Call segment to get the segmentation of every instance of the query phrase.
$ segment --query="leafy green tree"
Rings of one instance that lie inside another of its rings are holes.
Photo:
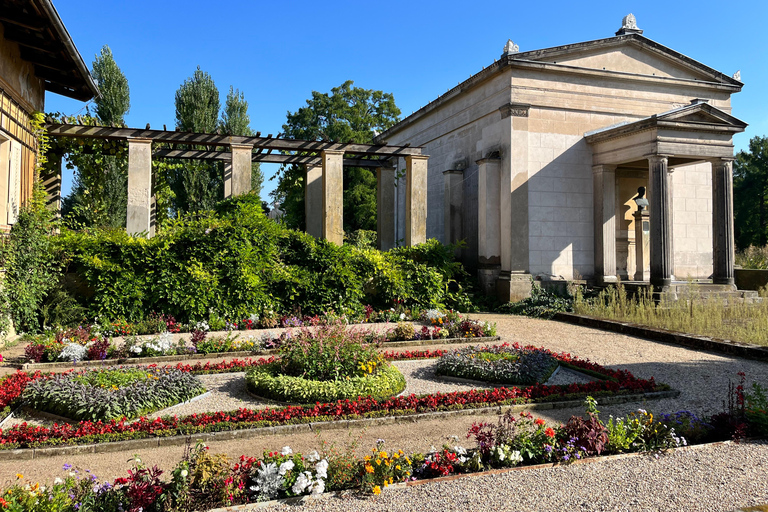
[[[311,99],[307,100],[307,105],[294,112],[287,112],[287,122],[282,126],[285,136],[297,139],[363,143],[373,143],[374,133],[386,130],[397,122],[400,112],[391,93],[353,87],[353,81],[346,81],[341,86],[333,88],[330,94],[313,91]],[[376,176],[367,169],[355,168],[344,168],[344,228],[346,232],[360,229],[376,230]],[[275,198],[281,198],[286,222],[290,227],[301,229],[305,227],[304,199],[305,173],[303,167],[292,165],[282,168],[279,174],[279,183],[274,193]]]
[[[250,126],[250,118],[248,112],[248,103],[245,99],[243,93],[231,86],[226,99],[220,122],[220,132],[224,135],[229,135],[252,136],[253,132]],[[263,182],[263,176],[258,162],[252,164],[251,187],[253,193],[260,195]]]
[[[167,176],[169,186],[173,193],[173,208],[176,213],[191,212],[210,209],[223,197],[223,165],[201,161],[184,161],[170,170]],[[176,126],[180,131],[202,133],[215,133],[219,125],[219,113],[220,107],[219,92],[211,76],[198,67],[190,78],[186,78],[175,94]]]
[[[768,244],[768,137],[755,136],[750,140],[748,152],[740,151],[736,156],[733,167],[734,179],[734,217],[736,245],[740,250],[752,245],[762,247]]]
[[[90,226],[121,227],[125,225],[127,204],[127,156],[111,141],[92,140],[82,144],[76,141],[59,141],[58,151],[67,155],[68,167],[76,170],[72,192],[62,201],[62,213],[70,224]],[[130,109],[130,92],[127,79],[115,62],[111,49],[106,44],[96,56],[92,66],[92,74],[101,93],[95,100],[95,120],[91,115],[85,117],[84,123],[118,127],[125,125],[124,118]]]

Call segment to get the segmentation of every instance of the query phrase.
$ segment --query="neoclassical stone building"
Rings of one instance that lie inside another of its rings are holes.
[[[582,276],[604,283],[622,280],[646,280],[661,288],[676,279],[713,277],[713,282],[733,286],[732,134],[743,131],[746,124],[731,115],[730,96],[743,88],[738,75],[726,75],[643,36],[631,14],[614,37],[521,53],[510,40],[501,58],[408,117],[377,138],[384,143],[421,147],[428,157],[426,234],[444,242],[467,241],[460,255],[467,265],[476,269],[487,291],[508,300],[526,293],[532,276],[545,274],[572,278]],[[399,185],[395,208],[398,239],[403,238],[403,187]],[[639,213],[635,200],[639,187],[647,187],[648,211]]]

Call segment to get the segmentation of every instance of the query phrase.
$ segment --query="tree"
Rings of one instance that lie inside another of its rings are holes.
[[[756,136],[751,139],[749,145],[749,152],[741,151],[736,155],[733,168],[734,178],[734,217],[736,245],[740,250],[752,245],[762,247],[768,244],[768,137],[762,137]]]
[[[84,145],[70,141],[60,141],[61,150],[67,154],[68,168],[77,168],[71,193],[62,200],[62,213],[71,224],[90,226],[125,227],[127,204],[127,157],[124,152],[117,151],[114,144],[108,141],[91,140]],[[106,44],[96,56],[92,66],[92,74],[101,94],[95,100],[95,121],[90,114],[86,118],[85,123],[116,127],[125,126],[124,118],[130,109],[130,92],[127,79],[115,62],[111,49]]]
[[[173,194],[173,208],[176,213],[189,212],[210,209],[223,197],[223,167],[217,164],[201,161],[185,161],[168,172],[167,180]],[[181,131],[201,133],[215,133],[218,127],[220,103],[218,90],[210,75],[198,67],[192,77],[186,79],[178,89],[175,96],[176,118],[176,126]]]
[[[220,132],[224,135],[229,135],[252,136],[253,132],[250,127],[250,118],[248,114],[248,102],[244,99],[244,94],[231,86],[226,99],[220,122]],[[263,182],[263,176],[261,172],[259,163],[257,162],[252,164],[251,187],[253,193],[260,195]]]
[[[330,94],[313,91],[311,99],[307,100],[307,105],[292,113],[288,111],[287,122],[282,126],[285,136],[297,139],[365,143],[373,143],[374,133],[384,131],[397,123],[400,112],[392,94],[352,86],[354,81],[346,81],[340,86],[332,89]],[[367,169],[355,168],[344,168],[344,230],[349,231],[360,229],[376,229],[376,176]],[[281,208],[285,213],[286,223],[291,227],[303,229],[305,225],[304,200],[304,168],[293,165],[280,169],[279,184],[273,196],[283,199]]]

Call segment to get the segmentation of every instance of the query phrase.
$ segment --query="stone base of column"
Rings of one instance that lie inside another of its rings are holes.
[[[488,296],[492,296],[496,294],[496,283],[499,277],[501,270],[501,265],[485,264],[478,267],[478,280],[484,295]]]
[[[503,303],[510,302],[516,302],[524,299],[530,297],[532,288],[532,276],[529,274],[514,274],[507,272],[501,272],[496,284],[496,292],[498,300]]]
[[[655,293],[668,291],[672,282],[671,278],[667,279],[663,279],[655,278],[651,275],[650,283],[653,287],[654,294]]]
[[[713,277],[713,284],[722,285],[726,285],[731,286],[734,290],[738,289],[736,288],[735,279],[733,278],[723,278]]]
[[[619,283],[618,282],[618,277],[616,276],[596,276],[595,279],[596,283],[600,286]]]

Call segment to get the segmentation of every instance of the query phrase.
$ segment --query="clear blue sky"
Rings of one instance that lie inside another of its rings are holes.
[[[358,86],[392,92],[404,117],[499,58],[506,40],[511,38],[524,51],[614,36],[624,15],[633,12],[645,36],[729,75],[740,69],[745,88],[732,98],[733,114],[750,125],[746,133],[735,136],[736,150],[745,149],[751,136],[768,135],[768,58],[768,4],[765,0],[703,1],[678,0],[608,1],[592,2],[430,1],[346,2],[234,0],[216,2],[193,0],[53,0],[58,11],[88,67],[103,45],[110,45],[117,63],[128,78],[131,94],[131,109],[126,121],[129,126],[175,127],[174,93],[198,65],[215,79],[223,103],[230,85],[243,91],[248,102],[252,128],[263,133],[279,134],[287,112],[299,109],[314,90],[325,92],[349,79]],[[72,114],[84,111],[83,103],[48,93],[45,110]],[[267,179],[278,166],[263,166]],[[276,184],[266,180],[263,198]],[[64,191],[68,191],[71,176],[65,175]]]

